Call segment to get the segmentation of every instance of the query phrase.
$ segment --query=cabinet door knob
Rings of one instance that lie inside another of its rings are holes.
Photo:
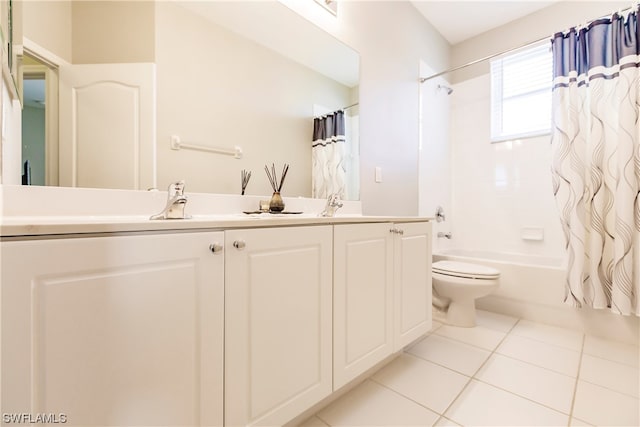
[[[244,241],[242,240],[237,240],[233,242],[233,246],[237,249],[241,250],[245,248],[246,245]]]
[[[212,243],[209,247],[210,251],[213,253],[218,253],[222,252],[223,248],[224,247],[220,244],[216,242],[217,243]]]
[[[405,234],[403,233],[405,232],[401,229],[397,229],[397,233],[401,235]]]
[[[389,230],[391,234],[392,233],[396,233],[399,231],[395,228],[393,228]]]

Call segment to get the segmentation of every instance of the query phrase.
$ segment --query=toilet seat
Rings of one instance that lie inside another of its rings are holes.
[[[448,260],[442,260],[433,263],[432,268],[433,272],[449,276],[473,279],[497,279],[500,275],[500,271],[493,268],[480,265]]]

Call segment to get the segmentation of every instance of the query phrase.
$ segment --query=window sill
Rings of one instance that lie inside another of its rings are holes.
[[[516,134],[493,137],[491,137],[490,143],[498,143],[516,140],[521,139],[528,139],[547,135],[551,136],[551,130],[545,130],[541,131],[530,132],[517,134]]]

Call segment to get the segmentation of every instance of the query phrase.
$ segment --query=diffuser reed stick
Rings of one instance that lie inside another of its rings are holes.
[[[270,171],[267,165],[265,165],[265,171],[268,177],[270,183],[274,192],[280,192],[287,174],[289,168],[289,164],[285,164],[279,180],[278,179],[274,164],[272,164]]]
[[[243,169],[241,172],[241,195],[244,195],[245,193],[246,188],[251,177],[251,171],[247,171]]]

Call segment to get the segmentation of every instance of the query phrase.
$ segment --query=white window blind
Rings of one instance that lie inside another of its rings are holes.
[[[551,117],[552,57],[548,43],[546,43],[498,58],[491,61],[491,93],[492,115],[491,138],[492,142],[504,141],[510,139],[540,135],[550,132],[551,124]]]

